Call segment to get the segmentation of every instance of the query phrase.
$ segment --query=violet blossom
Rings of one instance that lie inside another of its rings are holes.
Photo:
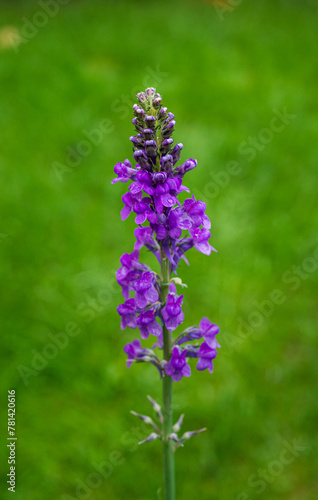
[[[184,320],[184,314],[181,308],[183,296],[177,297],[173,294],[169,293],[167,297],[167,301],[165,306],[163,307],[162,312],[163,320],[164,318],[166,328],[170,331],[174,331]]]
[[[154,277],[153,272],[147,271],[142,273],[139,279],[134,282],[133,288],[136,293],[135,295],[136,303],[139,308],[143,308],[146,307],[148,302],[153,303],[159,300],[159,296],[158,292],[155,287],[154,282]]]
[[[165,370],[166,374],[170,376],[174,382],[180,381],[184,377],[182,376],[189,377],[191,374],[191,370],[190,366],[186,363],[186,356],[187,352],[179,347],[175,346],[172,351],[171,359],[165,364]]]
[[[156,320],[156,313],[155,309],[149,309],[147,312],[143,312],[139,315],[137,320],[137,324],[140,330],[141,338],[144,339],[148,338],[149,334],[159,337],[162,333],[162,327]]]
[[[128,369],[131,365],[134,360],[135,361],[141,360],[146,356],[149,354],[150,350],[141,348],[141,343],[139,339],[135,339],[130,343],[126,344],[124,348],[124,352],[128,355],[127,363],[127,367]]]

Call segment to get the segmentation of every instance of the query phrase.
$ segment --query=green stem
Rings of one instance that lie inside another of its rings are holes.
[[[163,378],[163,425],[163,433],[162,437],[163,447],[163,462],[164,484],[164,496],[165,500],[175,500],[175,481],[174,462],[173,441],[168,438],[172,431],[172,380],[170,376],[165,375]],[[162,304],[165,304],[169,289],[170,274],[169,262],[161,247],[161,271],[162,283],[160,300]],[[171,357],[172,345],[172,335],[164,325],[163,332],[163,337],[164,349],[163,347],[164,360],[168,361]]]

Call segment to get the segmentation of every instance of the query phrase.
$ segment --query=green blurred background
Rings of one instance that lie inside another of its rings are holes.
[[[133,132],[131,110],[135,93],[150,85],[155,86],[177,118],[175,141],[184,143],[182,159],[197,158],[199,168],[187,175],[185,184],[205,202],[213,225],[211,242],[219,252],[208,257],[189,251],[190,268],[182,263],[179,274],[189,287],[185,292],[185,327],[196,324],[205,314],[220,326],[219,340],[222,346],[214,365],[214,374],[193,370],[193,376],[174,385],[175,416],[185,412],[184,431],[207,426],[209,431],[188,442],[176,455],[177,499],[228,500],[313,500],[318,498],[317,462],[318,382],[316,325],[318,257],[316,190],[317,168],[317,2],[302,1],[247,0],[151,2],[139,1],[1,1],[0,41],[1,207],[0,245],[2,297],[1,302],[1,499],[12,498],[6,488],[7,461],[6,432],[7,389],[17,390],[17,500],[95,499],[156,499],[161,482],[161,443],[150,443],[137,450],[136,442],[147,434],[129,410],[152,414],[146,395],[161,400],[161,385],[154,367],[136,364],[127,373],[123,345],[134,338],[134,331],[120,331],[116,308],[122,297],[113,277],[121,254],[133,250],[133,217],[122,223],[119,214],[126,185],[111,185],[114,163],[133,157],[129,137]],[[105,462],[106,477],[99,481],[94,464]]]

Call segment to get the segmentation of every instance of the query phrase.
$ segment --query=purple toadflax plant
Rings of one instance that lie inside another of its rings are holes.
[[[175,125],[174,115],[162,106],[162,97],[152,87],[137,95],[138,103],[133,106],[134,117],[132,121],[136,130],[136,135],[129,137],[133,144],[133,156],[136,163],[134,169],[128,159],[114,167],[117,177],[112,182],[131,182],[127,192],[122,198],[124,205],[120,218],[124,220],[134,211],[137,226],[135,230],[136,242],[132,253],[126,253],[120,258],[121,266],[116,275],[125,300],[117,309],[121,319],[121,328],[139,329],[141,338],[146,339],[151,335],[157,338],[152,349],[143,348],[139,338],[126,345],[123,349],[128,356],[127,369],[135,362],[149,362],[158,369],[163,385],[163,399],[162,410],[158,403],[148,396],[161,425],[161,429],[150,417],[131,412],[153,427],[154,431],[141,443],[161,439],[163,446],[164,490],[166,500],[175,500],[174,452],[184,441],[206,429],[186,433],[178,437],[183,414],[174,426],[172,420],[172,384],[192,375],[189,362],[193,358],[197,359],[196,369],[213,372],[213,360],[217,354],[216,348],[220,346],[215,337],[220,329],[205,316],[197,326],[189,327],[173,339],[173,334],[184,319],[182,308],[183,295],[178,295],[176,285],[184,287],[180,278],[171,278],[172,273],[176,274],[180,259],[187,261],[184,253],[193,248],[208,256],[215,250],[209,243],[211,223],[205,212],[205,203],[190,196],[182,203],[177,199],[181,193],[190,189],[183,185],[183,176],[198,165],[196,160],[189,159],[178,166],[183,145],[179,143],[174,146],[172,136]],[[144,246],[152,252],[159,262],[161,270],[160,276],[139,261],[139,250]],[[155,353],[155,348],[163,351],[162,357]],[[130,298],[131,291],[134,296]]]

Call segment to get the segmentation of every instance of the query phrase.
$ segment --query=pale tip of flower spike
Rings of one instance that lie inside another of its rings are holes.
[[[151,425],[160,436],[161,432],[160,429],[158,427],[152,419],[152,418],[148,416],[142,415],[134,411],[130,411],[130,413],[140,419],[147,424]]]
[[[139,418],[145,422],[145,423],[150,424],[152,423],[152,419],[148,416],[145,416],[140,414],[136,412],[131,410],[130,413],[135,416]]]
[[[185,433],[184,434],[181,439],[182,440],[187,440],[196,435],[207,430],[207,428],[203,428],[195,431],[189,431]]]
[[[151,403],[155,412],[157,412],[161,410],[161,406],[149,395],[147,395],[147,398]]]
[[[175,452],[178,447],[184,447],[183,442],[198,434],[207,430],[207,428],[203,428],[195,431],[189,431],[183,434],[183,435],[176,443],[174,447],[174,450]]]
[[[150,402],[161,423],[163,423],[163,416],[161,412],[161,406],[149,395],[147,395],[147,398]]]
[[[176,433],[174,432],[169,435],[169,439],[173,441],[178,442],[179,439]]]
[[[172,429],[175,433],[179,432],[180,429],[184,418],[184,414],[181,414],[181,415],[178,420],[173,426]]]
[[[140,445],[144,443],[152,441],[157,439],[161,437],[159,434],[155,433],[151,433],[147,438],[137,443]]]

